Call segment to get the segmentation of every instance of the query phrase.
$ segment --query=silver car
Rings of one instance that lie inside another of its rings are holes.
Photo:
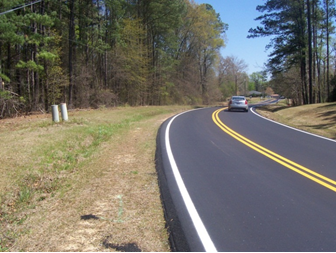
[[[243,110],[247,112],[248,112],[248,103],[245,97],[243,96],[232,96],[229,102],[228,109],[230,112],[233,109],[238,109]]]

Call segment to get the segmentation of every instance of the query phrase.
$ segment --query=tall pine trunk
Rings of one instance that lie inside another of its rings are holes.
[[[308,30],[308,72],[309,90],[309,104],[312,104],[313,102],[313,93],[312,66],[312,38],[311,19],[311,9],[310,2],[311,1],[307,0],[307,12]]]
[[[74,47],[75,47],[74,43],[75,39],[75,23],[74,18],[75,20],[74,13],[74,0],[70,0],[69,3],[70,14],[69,23],[69,61],[68,65],[69,71],[69,107],[70,109],[73,105],[73,92],[74,86],[73,69]]]
[[[330,54],[329,50],[329,38],[330,34],[329,27],[329,0],[325,0],[326,2],[326,35],[327,59],[327,67],[326,71],[327,77],[326,76],[327,80],[327,98],[329,98],[330,92],[330,88],[329,71],[330,60],[329,58]]]

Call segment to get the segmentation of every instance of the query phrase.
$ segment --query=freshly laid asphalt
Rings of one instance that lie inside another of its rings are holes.
[[[171,151],[180,175],[196,210],[217,251],[336,251],[336,192],[266,157],[228,135],[213,122],[212,113],[220,108],[208,108],[187,112],[164,122],[159,130],[157,138],[156,164],[172,251],[204,251],[203,234],[199,234],[187,209],[167,154],[167,135],[169,139]],[[335,160],[336,143],[284,127],[257,116],[251,112],[229,112],[225,110],[219,113],[220,120],[227,126],[248,139],[288,159],[330,179],[336,180],[336,171]],[[166,128],[170,126],[168,134]]]

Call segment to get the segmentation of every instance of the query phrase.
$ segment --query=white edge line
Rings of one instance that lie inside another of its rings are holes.
[[[291,129],[294,130],[310,135],[316,137],[333,142],[335,142],[336,144],[336,141],[332,139],[315,134],[305,131],[289,126],[275,121],[267,118],[255,112],[253,109],[255,109],[255,107],[250,108],[250,110],[256,115],[264,119],[277,124]]]
[[[212,241],[199,215],[193,203],[185,185],[182,178],[176,163],[171,149],[169,137],[169,133],[170,127],[173,121],[179,116],[190,111],[188,111],[179,114],[172,118],[168,124],[166,129],[165,136],[165,140],[167,153],[170,164],[176,181],[184,202],[200,239],[204,247],[206,252],[218,252]]]

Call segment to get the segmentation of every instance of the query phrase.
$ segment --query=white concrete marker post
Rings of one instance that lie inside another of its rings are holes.
[[[66,103],[61,103],[60,105],[61,109],[61,113],[63,121],[68,121],[68,116]]]
[[[52,105],[52,120],[55,122],[59,122],[59,116],[58,105]]]

